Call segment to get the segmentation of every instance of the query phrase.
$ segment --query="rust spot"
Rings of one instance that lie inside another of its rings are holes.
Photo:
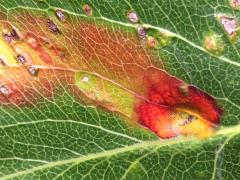
[[[87,16],[92,16],[93,12],[91,6],[87,4],[85,4],[82,8],[84,12]]]
[[[158,44],[158,42],[154,37],[150,36],[148,37],[147,38],[147,46],[151,48],[156,48]]]
[[[220,36],[213,32],[210,32],[209,34],[205,36],[204,41],[204,45],[205,49],[209,50],[208,51],[217,55],[221,54],[224,50],[224,45],[223,41]]]
[[[183,120],[183,121],[179,123],[180,126],[184,126],[192,122],[192,121],[197,119],[197,117],[193,115],[188,115],[188,117]]]

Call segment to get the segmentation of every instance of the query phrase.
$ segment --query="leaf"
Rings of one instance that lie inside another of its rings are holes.
[[[0,128],[0,179],[128,179],[237,179],[239,175],[239,119],[240,115],[239,52],[238,34],[234,36],[228,34],[225,27],[217,17],[224,15],[234,17],[239,21],[239,10],[228,1],[146,1],[142,2],[128,1],[94,1],[88,2],[71,0],[55,1],[30,0],[24,1],[8,1],[0,0],[0,22],[3,35],[7,29],[11,44],[7,46],[2,37],[0,43],[0,55],[2,66],[0,70],[1,93],[6,95],[0,98],[1,105]],[[212,137],[205,139],[179,136],[173,139],[159,139],[155,134],[132,121],[133,104],[145,93],[141,75],[143,71],[137,71],[139,67],[146,67],[155,65],[158,71],[162,69],[172,75],[203,90],[215,98],[220,107],[224,110],[219,129]],[[136,40],[138,26],[127,19],[129,12],[137,13],[139,23],[148,29],[150,39],[142,47],[140,41]],[[56,10],[64,13],[67,19],[62,19],[56,16]],[[6,21],[16,28],[17,36]],[[88,81],[93,80],[89,86],[79,82]],[[39,48],[35,41],[45,45]],[[115,61],[121,57],[124,63]],[[20,38],[20,43],[14,43]],[[96,88],[100,95],[95,92]]]

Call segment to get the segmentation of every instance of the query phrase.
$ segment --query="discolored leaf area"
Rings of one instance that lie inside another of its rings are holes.
[[[104,0],[100,1],[56,0],[18,0],[12,1],[0,0],[0,28],[1,32],[0,45],[0,179],[200,179],[239,179],[240,173],[239,133],[240,107],[240,86],[239,23],[240,19],[239,2],[232,0],[164,1]]]

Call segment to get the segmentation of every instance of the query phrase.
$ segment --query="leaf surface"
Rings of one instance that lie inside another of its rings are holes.
[[[10,102],[5,98],[1,98],[0,117],[0,179],[147,179],[237,179],[239,175],[239,140],[240,94],[239,71],[239,42],[231,39],[222,26],[216,16],[220,14],[226,14],[239,20],[240,11],[232,7],[228,1],[153,1],[147,1],[137,2],[132,0],[124,1],[84,1],[66,0],[60,1],[54,0],[44,1],[40,0],[14,1],[0,0],[1,29],[5,30],[9,23],[15,27],[22,34],[29,33],[21,43],[14,44],[15,52],[1,41],[0,46],[0,54],[7,57],[7,66],[0,67],[1,81],[13,88]],[[224,111],[219,128],[212,137],[205,139],[199,139],[192,137],[179,137],[167,140],[159,139],[153,132],[132,121],[133,102],[146,98],[141,75],[145,67],[155,67],[158,71],[162,69],[173,76],[195,86],[204,91],[216,99],[217,103]],[[163,35],[160,47],[156,48],[143,47],[137,37],[137,25],[129,22],[127,15],[130,11],[136,12],[142,25],[149,28],[153,33],[158,32]],[[215,33],[224,46],[224,50],[219,54],[209,51],[204,45],[205,39],[208,34]],[[29,64],[21,65],[16,60],[16,53],[27,52],[30,58],[36,66],[37,75],[29,73],[26,69]],[[56,17],[55,13],[59,9],[63,10],[67,20],[63,22]],[[31,38],[35,38],[44,45],[41,49],[33,50],[34,43]],[[92,16],[87,16],[82,7],[87,4],[92,8]],[[86,77],[92,80],[89,86],[78,80],[86,81]],[[50,25],[59,27],[59,32],[49,29]],[[48,52],[51,56],[45,56],[44,52]]]

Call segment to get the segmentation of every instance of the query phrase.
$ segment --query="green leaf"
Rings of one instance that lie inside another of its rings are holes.
[[[31,12],[36,14],[36,16],[53,17],[54,10],[61,9],[70,17],[67,21],[76,22],[93,22],[109,28],[122,30],[131,36],[136,30],[135,24],[130,23],[127,17],[127,13],[134,10],[138,15],[140,23],[149,28],[153,37],[159,33],[161,42],[158,48],[150,50],[158,57],[155,67],[161,67],[162,62],[167,72],[205,91],[215,98],[220,106],[224,110],[219,129],[214,136],[207,139],[198,139],[191,137],[182,137],[166,140],[159,139],[155,134],[139,125],[127,121],[125,115],[129,113],[131,95],[118,89],[112,84],[108,86],[107,92],[113,91],[122,96],[112,96],[111,102],[127,102],[123,113],[112,112],[94,103],[90,103],[85,99],[78,98],[64,83],[63,78],[69,77],[67,73],[58,74],[60,87],[54,90],[53,96],[49,98],[47,92],[51,90],[51,86],[47,89],[42,89],[36,84],[37,91],[28,97],[30,104],[11,104],[1,103],[0,112],[0,179],[239,179],[240,170],[240,155],[239,150],[240,144],[239,127],[240,117],[240,73],[239,36],[236,41],[231,39],[222,26],[216,16],[222,14],[233,17],[240,21],[240,10],[232,7],[229,0],[218,1],[214,0],[183,1],[173,0],[154,1],[148,0],[143,1],[125,0],[114,1],[106,0],[99,1],[55,0],[18,0],[12,1],[0,0],[0,16],[1,22],[8,20],[20,29],[30,28],[32,21],[29,20],[29,24],[21,24],[23,16]],[[210,51],[204,46],[205,38],[213,33],[224,45],[224,49],[216,53]],[[24,82],[26,76],[21,72],[0,70],[1,74],[0,80],[8,79]],[[92,16],[86,16],[82,7],[86,4],[90,5],[93,12]],[[105,70],[101,65],[90,62],[91,67],[96,70],[100,68],[106,75],[111,68]],[[37,23],[33,26],[41,29],[48,28]],[[55,38],[64,45],[70,42]],[[3,48],[0,42],[1,48],[6,54],[11,51]],[[75,41],[73,46],[78,46],[82,41]],[[85,90],[90,88],[78,84],[79,87]],[[117,76],[111,78],[114,84],[117,80]],[[121,97],[130,97],[125,101]],[[29,90],[25,85],[22,90]],[[46,78],[54,76],[54,72]],[[124,80],[128,78],[121,74]],[[81,71],[81,73],[90,73],[94,73]],[[14,59],[9,61],[14,64]],[[101,96],[102,100],[108,100]],[[70,64],[67,70],[71,69]]]

